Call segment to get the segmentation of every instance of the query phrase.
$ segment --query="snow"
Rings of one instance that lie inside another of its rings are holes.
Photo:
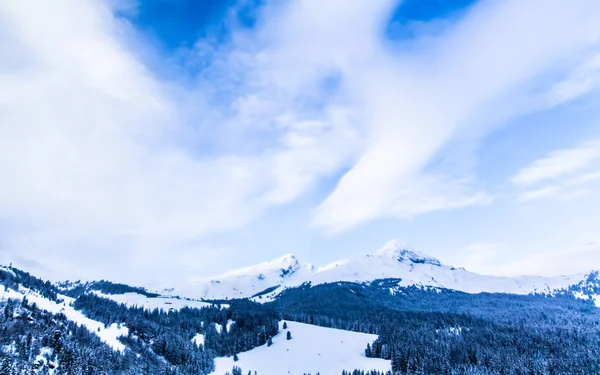
[[[320,273],[324,272],[329,271],[335,268],[343,265],[351,261],[349,260],[345,259],[343,260],[339,260],[326,265],[321,267],[317,268],[316,273]]]
[[[63,295],[58,295],[58,300],[64,300],[60,304],[43,297],[37,293],[21,286],[18,291],[7,289],[4,285],[0,285],[0,300],[7,299],[21,299],[25,296],[30,304],[35,303],[39,309],[45,310],[54,314],[61,313],[65,315],[68,319],[87,329],[97,335],[100,339],[114,350],[124,352],[125,346],[118,339],[119,336],[128,336],[128,328],[123,325],[113,324],[107,327],[102,323],[85,317],[81,312],[74,309],[71,305],[74,299]]]
[[[142,307],[148,310],[160,309],[166,311],[179,311],[182,307],[196,308],[209,307],[213,304],[195,300],[189,300],[177,298],[165,297],[148,297],[144,295],[136,293],[112,294],[105,294],[99,291],[91,291],[95,294],[100,297],[106,298],[127,306],[128,307]]]
[[[23,295],[11,289],[6,288],[3,284],[0,284],[0,301],[3,301],[9,299],[22,299]]]
[[[593,300],[596,307],[600,307],[600,295],[588,295],[580,291],[578,291],[573,293],[573,294],[575,297],[575,298],[587,300],[589,299]]]
[[[204,345],[205,339],[204,335],[202,334],[196,334],[192,339],[191,341],[198,346],[203,345]]]
[[[265,344],[249,351],[238,354],[239,361],[234,362],[232,357],[215,359],[215,375],[222,375],[231,371],[233,366],[241,367],[243,374],[256,371],[261,375],[280,375],[284,374],[299,375],[306,373],[326,375],[339,375],[344,370],[352,370],[356,369],[386,371],[391,370],[391,364],[389,360],[366,358],[364,352],[367,344],[371,344],[378,336],[329,328],[288,321],[288,329],[283,331],[280,321],[280,333],[273,338],[273,345],[269,347]],[[286,336],[287,331],[291,331],[292,339],[287,341]]]
[[[226,332],[230,332],[231,327],[234,323],[235,325],[235,321],[229,319],[226,324],[225,329]],[[221,334],[223,330],[223,325],[217,323],[213,323],[217,333]]]
[[[402,241],[392,240],[374,253],[352,260],[340,260],[319,268],[307,263],[302,264],[294,256],[290,254],[272,261],[236,270],[207,279],[200,279],[177,291],[182,295],[194,298],[211,299],[250,298],[254,301],[263,303],[271,301],[287,288],[296,287],[308,282],[314,285],[343,281],[360,283],[387,278],[401,279],[397,286],[401,287],[414,285],[424,287],[443,288],[472,293],[510,293],[514,294],[549,293],[578,283],[586,278],[587,274],[552,277],[525,276],[516,278],[482,275],[467,271],[463,268],[457,268],[441,264],[437,259],[417,251]]]
[[[251,297],[269,288],[280,285],[282,280],[292,280],[290,283],[295,285],[295,280],[301,280],[310,276],[314,271],[314,267],[310,264],[301,264],[291,253],[277,259],[252,266],[234,270],[208,278],[201,278],[193,281],[184,287],[176,289],[178,294],[193,298],[198,298],[211,300],[218,299],[241,298]]]
[[[463,328],[464,327],[450,327],[442,330],[436,329],[436,333],[445,332],[446,334],[451,335],[458,336],[462,334]]]
[[[16,277],[16,275],[9,267],[0,265],[0,270],[11,274],[11,275]]]
[[[4,345],[1,347],[3,352],[13,355],[17,353],[16,347],[14,342],[9,345]]]

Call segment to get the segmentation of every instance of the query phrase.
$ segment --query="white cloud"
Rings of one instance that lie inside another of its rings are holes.
[[[548,180],[554,179],[565,176],[571,175],[584,169],[594,162],[600,159],[600,141],[595,140],[587,142],[579,147],[575,148],[555,151],[551,153],[546,157],[535,161],[529,166],[519,171],[511,180],[514,185],[521,186],[530,186]]]
[[[463,265],[466,269],[471,271],[484,269],[497,260],[505,246],[502,244],[490,242],[479,242],[470,244],[464,248],[461,252],[463,255]]]
[[[53,3],[10,1],[0,3],[1,28],[0,41],[9,43],[9,57],[0,68],[0,177],[0,216],[17,228],[5,231],[2,251],[54,266],[64,265],[66,277],[73,273],[73,263],[101,278],[108,268],[97,265],[115,260],[107,255],[119,254],[125,268],[146,259],[153,259],[153,267],[182,250],[178,243],[217,232],[239,227],[265,207],[261,194],[268,188],[262,178],[270,173],[265,163],[257,159],[226,155],[210,158],[200,157],[203,151],[185,146],[180,137],[189,132],[166,86],[157,81],[128,49],[135,43],[130,26],[114,17],[106,5],[99,1],[60,0]],[[188,259],[180,259],[181,266],[187,266]],[[95,258],[99,263],[84,261]]]
[[[514,186],[526,190],[518,191],[518,200],[522,202],[529,202],[544,199],[551,199],[572,200],[586,195],[590,192],[585,187],[600,179],[600,162],[600,141],[592,140],[584,143],[578,147],[574,148],[554,151],[547,156],[535,161],[530,165],[522,169],[510,179]],[[552,183],[546,186],[536,187],[544,183]]]
[[[600,84],[600,54],[596,53],[586,60],[569,76],[564,80],[558,83],[548,92],[547,99],[547,103],[551,106],[576,99],[595,90]]]
[[[408,218],[421,214],[435,211],[456,209],[474,205],[483,205],[491,203],[494,197],[482,191],[477,191],[471,186],[469,181],[453,180],[436,176],[421,176],[415,175],[404,185],[396,189],[394,196],[390,196],[383,206],[374,206],[375,201],[363,200],[350,204],[352,197],[337,196],[339,207],[342,211],[345,202],[344,216],[337,215],[335,212],[323,210],[320,206],[314,224],[328,228],[330,232],[337,232],[345,230],[359,222],[385,217]],[[367,178],[364,183],[365,189],[369,186]]]
[[[3,231],[2,250],[68,271],[74,263],[91,277],[107,277],[99,264],[112,264],[118,256],[124,265],[114,268],[115,274],[139,264],[150,278],[157,264],[168,264],[198,271],[214,266],[214,260],[203,265],[189,261],[197,251],[206,260],[211,250],[196,243],[207,236],[241,227],[268,208],[293,201],[326,179],[348,170],[318,209],[313,223],[324,229],[341,231],[379,217],[408,217],[423,213],[488,203],[491,199],[472,176],[435,167],[434,158],[443,157],[443,149],[455,139],[475,133],[481,136],[496,124],[494,119],[510,116],[514,110],[506,110],[514,92],[524,96],[533,92],[532,81],[550,72],[579,77],[587,71],[578,52],[590,50],[600,38],[599,9],[593,0],[547,1],[541,13],[539,1],[509,0],[484,2],[453,28],[433,39],[413,41],[405,51],[382,40],[383,29],[396,2],[392,0],[350,3],[341,0],[274,3],[267,6],[256,31],[234,30],[230,44],[215,46],[201,40],[188,58],[193,65],[195,57],[206,65],[191,86],[159,81],[136,56],[140,41],[131,26],[115,16],[109,5],[121,12],[135,12],[137,1],[92,1],[66,0],[26,2],[13,0],[0,2],[0,47],[9,52],[0,63],[0,218],[12,225]]]
[[[551,197],[556,195],[560,190],[561,192],[561,187],[557,186],[549,186],[539,189],[526,191],[519,196],[519,200],[523,202],[527,202]]]
[[[427,185],[425,198],[435,187],[427,184],[431,181],[438,183],[427,171],[429,165],[448,143],[466,134],[484,135],[501,120],[537,108],[542,97],[538,97],[539,81],[557,72],[570,76],[579,63],[580,52],[595,49],[600,38],[599,9],[593,1],[576,1],[567,6],[561,1],[546,1],[542,12],[537,1],[487,1],[474,8],[466,18],[436,39],[423,41],[418,50],[422,55],[410,56],[392,53],[382,44],[369,45],[371,61],[363,59],[349,79],[361,94],[362,116],[372,129],[366,148],[354,166],[342,178],[335,189],[317,210],[315,224],[330,230],[345,230],[377,217],[406,216],[407,210],[395,210],[390,208],[422,201],[422,195],[403,195],[404,190]],[[478,190],[472,187],[459,194],[444,194],[439,208],[460,207],[485,201]],[[414,213],[431,211],[420,208]],[[445,176],[444,180],[454,180],[453,176]],[[514,98],[527,98],[521,103]]]
[[[512,262],[505,263],[498,266],[490,265],[482,269],[487,273],[491,274],[508,276],[531,275],[552,276],[585,273],[598,269],[596,265],[600,264],[600,243],[595,240],[584,245],[571,248],[572,249],[558,251],[551,249],[521,258]]]

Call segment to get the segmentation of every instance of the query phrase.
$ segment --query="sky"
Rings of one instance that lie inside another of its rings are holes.
[[[375,1],[171,0],[5,0],[0,7],[0,263],[9,263],[48,279],[105,279],[142,285],[180,285],[193,278],[210,275],[294,253],[300,261],[321,264],[371,253],[395,237],[445,263],[492,275],[558,275],[600,269],[600,4],[595,0],[387,0]]]

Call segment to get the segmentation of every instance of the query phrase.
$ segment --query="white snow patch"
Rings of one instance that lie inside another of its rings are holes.
[[[205,338],[203,334],[197,334],[192,338],[192,342],[198,346],[204,345],[205,341]]]
[[[230,319],[229,319],[226,324],[226,332],[230,332],[230,330],[231,326],[236,322],[234,321]]]
[[[589,297],[582,292],[578,291],[579,292],[574,292],[573,294],[575,298],[580,299],[588,299]]]
[[[117,338],[128,334],[128,328],[123,325],[112,324],[111,326],[105,328],[104,324],[88,318],[79,311],[75,310],[71,305],[74,299],[70,297],[62,295],[57,295],[58,300],[64,300],[60,304],[43,297],[37,293],[21,286],[18,291],[10,289],[6,289],[4,285],[0,285],[0,300],[9,298],[21,300],[25,296],[29,304],[34,303],[41,309],[55,314],[60,313],[64,314],[68,319],[78,324],[86,327],[89,331],[94,333],[104,342],[110,346],[113,350],[124,351],[125,347]]]
[[[106,298],[127,306],[128,307],[141,307],[151,311],[155,309],[158,309],[166,311],[178,311],[184,307],[195,308],[209,307],[213,305],[210,303],[194,300],[190,300],[168,297],[148,297],[144,295],[136,293],[112,294],[105,294],[99,291],[91,291],[95,294],[100,297]]]
[[[35,363],[43,365],[47,365],[49,361],[48,360],[51,356],[53,352],[51,348],[46,347],[42,347],[40,350],[40,354],[37,355],[34,361]],[[53,368],[48,370],[53,371]]]
[[[223,326],[217,323],[214,323],[215,328],[217,332],[217,333],[221,334],[222,330],[223,330]]]
[[[464,327],[448,327],[450,328],[442,329],[444,330],[436,329],[436,333],[444,332],[445,333],[449,335],[451,335],[458,336],[462,334],[463,328]]]
[[[320,273],[325,272],[331,270],[335,268],[343,265],[350,262],[350,260],[339,260],[318,268],[317,268],[315,273]]]
[[[16,275],[9,267],[5,266],[0,266],[0,270],[4,271],[5,272],[9,273],[16,277]]]
[[[9,345],[4,345],[1,347],[3,352],[7,353],[11,355],[15,355],[17,351],[16,352],[16,347],[14,342]]]
[[[0,284],[0,301],[3,301],[9,299],[22,299],[23,295],[11,289],[6,288],[3,284]]]
[[[385,372],[391,370],[391,361],[381,359],[367,358],[364,353],[367,345],[372,343],[378,336],[373,335],[320,327],[306,324],[287,321],[287,330],[283,330],[280,321],[280,333],[273,338],[273,345],[269,347],[265,344],[249,351],[238,354],[239,361],[234,362],[232,357],[215,359],[215,375],[222,375],[231,371],[233,366],[241,367],[243,374],[256,371],[261,375],[280,375],[284,374],[299,375],[306,373],[329,375],[340,375],[344,369],[350,371],[355,369],[374,370]],[[291,331],[292,339],[287,341],[286,336],[287,331]]]
[[[587,295],[584,293],[580,291],[576,291],[578,292],[573,292],[573,294],[576,298],[585,300],[589,300],[589,299],[593,300],[596,307],[600,307],[600,295]]]

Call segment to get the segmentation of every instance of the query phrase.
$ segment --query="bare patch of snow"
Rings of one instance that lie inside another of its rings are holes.
[[[149,310],[159,309],[165,311],[178,311],[184,307],[195,308],[209,307],[213,305],[210,303],[199,301],[168,297],[148,297],[144,295],[136,293],[112,294],[105,294],[99,291],[91,291],[95,294],[100,297],[106,298],[127,306],[128,307],[140,307]]]
[[[203,334],[197,334],[192,338],[192,342],[198,346],[204,345],[205,341],[205,338]]]

